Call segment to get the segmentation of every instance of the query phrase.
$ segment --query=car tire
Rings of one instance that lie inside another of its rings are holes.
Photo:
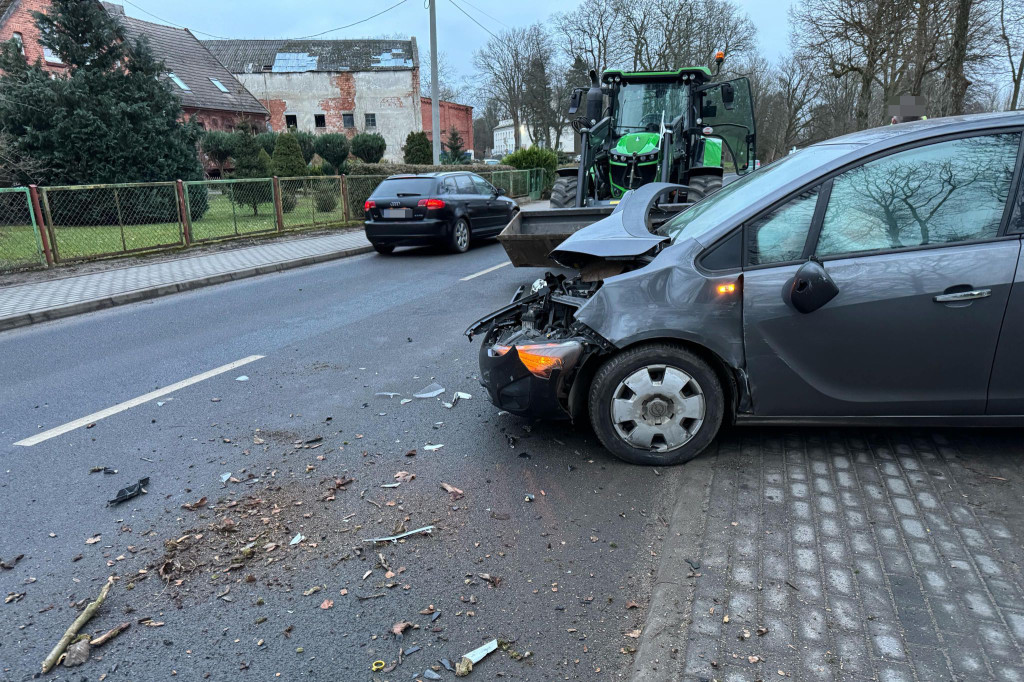
[[[722,177],[715,175],[698,175],[690,178],[687,183],[688,187],[687,196],[687,202],[696,202],[712,194],[722,188]]]
[[[460,217],[455,221],[448,239],[448,246],[451,251],[455,253],[464,253],[468,251],[471,239],[471,229],[468,221],[464,217]]]
[[[616,457],[632,464],[666,466],[684,463],[699,455],[712,443],[720,428],[725,408],[723,388],[715,372],[704,360],[681,346],[667,343],[653,343],[630,348],[606,361],[595,374],[589,393],[589,410],[592,426],[601,443]]]
[[[561,176],[556,179],[552,188],[549,205],[552,209],[563,208],[570,208],[575,207],[578,179],[575,175],[573,176]]]
[[[395,249],[395,245],[385,244],[372,244],[373,248],[378,254],[385,255],[389,255],[393,253]]]

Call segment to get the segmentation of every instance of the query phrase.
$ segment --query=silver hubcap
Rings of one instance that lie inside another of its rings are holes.
[[[469,240],[468,228],[465,222],[460,221],[456,223],[455,230],[455,238],[457,246],[461,250],[467,249]]]
[[[705,416],[705,402],[702,390],[694,378],[678,368],[662,365],[651,365],[635,371],[620,382],[613,394],[611,409],[612,422],[619,437],[634,447],[651,451],[666,452],[680,447],[689,441],[701,427]]]

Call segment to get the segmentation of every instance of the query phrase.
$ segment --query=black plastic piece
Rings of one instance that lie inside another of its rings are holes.
[[[820,262],[809,260],[797,270],[788,293],[789,303],[798,311],[805,314],[812,312],[822,307],[830,301],[838,294],[839,290]]]

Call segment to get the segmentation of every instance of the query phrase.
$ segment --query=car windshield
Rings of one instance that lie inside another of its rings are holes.
[[[810,171],[856,149],[860,145],[844,144],[830,144],[808,147],[765,166],[731,183],[712,195],[679,214],[667,222],[659,229],[657,233],[670,237],[672,244],[683,239],[694,238],[727,221],[734,215]]]
[[[624,83],[619,91],[617,101],[617,126],[620,131],[625,132],[649,129],[653,132],[659,130],[664,113],[664,121],[667,126],[685,110],[687,95],[687,88],[682,83],[656,83],[628,84]]]
[[[429,177],[408,177],[406,178],[392,178],[386,179],[372,192],[371,198],[383,197],[422,196],[432,193],[435,185],[435,178]]]

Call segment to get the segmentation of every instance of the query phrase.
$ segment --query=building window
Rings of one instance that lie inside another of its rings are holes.
[[[375,128],[376,126],[375,113],[364,113],[365,121],[365,128]]]
[[[354,113],[343,113],[343,126],[346,128],[355,128],[354,119]]]
[[[229,93],[228,88],[219,80],[210,76],[209,79],[221,92],[225,93]]]
[[[44,46],[43,49],[44,60],[49,63],[58,64],[63,64],[60,58],[49,48]]]
[[[314,116],[315,128],[322,129],[326,128],[326,121],[325,114],[315,114]]]
[[[168,73],[168,77],[183,91],[190,91],[190,87],[183,82],[175,73],[171,72],[172,73]]]
[[[23,38],[22,34],[19,32],[14,32],[12,35],[13,40],[15,40],[17,44],[22,55],[24,56],[25,52]]]
[[[297,129],[297,116],[293,114],[291,115],[285,115],[285,124],[287,129]]]

